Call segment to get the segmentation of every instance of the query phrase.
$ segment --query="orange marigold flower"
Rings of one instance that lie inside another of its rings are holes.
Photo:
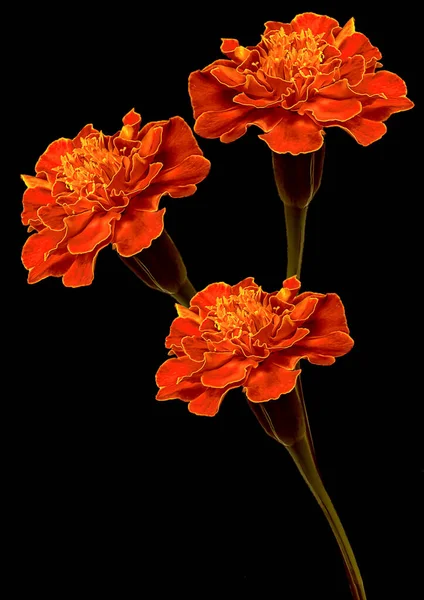
[[[188,409],[195,414],[211,416],[216,414],[225,395],[230,389],[242,386],[250,402],[259,403],[275,399],[293,390],[301,370],[296,368],[300,359],[306,358],[312,363],[320,365],[332,365],[336,358],[345,354],[353,347],[353,341],[349,335],[343,304],[337,295],[306,292],[298,295],[300,283],[295,276],[284,281],[282,289],[277,292],[266,293],[250,277],[233,286],[223,283],[213,283],[193,297],[189,309],[176,304],[178,316],[172,323],[165,345],[175,357],[166,361],[157,371],[156,380],[159,389],[157,400],[179,399],[189,402]]]
[[[316,151],[323,145],[324,127],[342,127],[362,145],[367,145],[381,138],[386,131],[385,120],[393,113],[410,109],[414,105],[406,96],[407,90],[404,82],[395,74],[384,70],[376,72],[381,54],[362,33],[356,32],[353,17],[341,28],[336,20],[310,12],[298,15],[288,24],[269,20],[261,40],[256,46],[242,47],[236,39],[223,39],[221,50],[227,57],[191,74],[189,80],[189,91],[196,121],[195,132],[206,138],[219,138],[223,142],[231,142],[242,136],[249,125],[256,125],[265,132],[260,136],[274,152],[297,154]]]
[[[209,172],[210,164],[201,151],[190,128],[182,118],[177,116],[168,120],[148,123],[140,130],[141,116],[132,109],[123,119],[123,128],[111,137],[87,124],[74,139],[61,138],[50,144],[35,166],[36,176],[21,176],[28,188],[23,197],[22,223],[37,232],[25,242],[22,254],[23,265],[29,270],[28,283],[35,283],[49,276],[61,277],[65,286],[74,287],[89,285],[93,280],[96,257],[101,249],[111,243],[121,256],[130,257],[149,247],[162,232],[165,209],[158,210],[160,198],[165,194],[177,198],[192,195],[196,190],[196,184],[203,180]]]

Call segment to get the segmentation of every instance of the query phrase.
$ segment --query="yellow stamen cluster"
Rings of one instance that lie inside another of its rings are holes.
[[[262,60],[262,67],[269,75],[282,78],[287,81],[293,81],[297,75],[304,77],[316,74],[320,72],[320,66],[324,59],[324,55],[323,51],[327,43],[322,40],[323,34],[313,35],[310,29],[303,30],[299,33],[295,32],[288,34],[282,28],[268,37],[262,37],[263,43],[268,53],[267,57]]]
[[[94,193],[99,186],[106,188],[115,174],[120,168],[122,160],[122,156],[116,150],[115,152],[108,150],[105,146],[104,136],[101,134],[95,137],[81,138],[81,147],[73,149],[72,153],[67,153],[61,157],[61,165],[55,169],[58,171],[57,180],[62,181],[70,191],[75,191],[80,192],[82,188],[88,193]]]
[[[209,307],[211,311],[208,316],[214,323],[216,330],[222,332],[226,338],[238,337],[243,333],[247,334],[251,337],[272,320],[275,314],[270,306],[266,307],[260,301],[262,289],[246,289],[239,287],[239,295],[232,295],[228,297],[217,298],[215,305]]]

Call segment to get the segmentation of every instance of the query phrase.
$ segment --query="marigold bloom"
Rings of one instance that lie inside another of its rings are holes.
[[[195,414],[211,416],[216,414],[225,395],[230,389],[241,386],[250,402],[259,403],[275,399],[293,390],[301,370],[296,368],[299,360],[305,358],[317,365],[332,365],[336,358],[345,354],[353,347],[341,300],[337,295],[306,292],[298,295],[300,283],[295,276],[285,280],[279,292],[266,293],[250,277],[233,286],[223,283],[213,283],[193,297],[189,309],[176,304],[178,316],[172,323],[165,345],[175,357],[166,361],[157,371],[156,380],[159,389],[157,400],[179,399],[189,402],[188,409]]]
[[[89,285],[93,280],[96,257],[101,249],[111,243],[121,256],[130,257],[149,247],[162,232],[165,209],[158,210],[160,198],[165,194],[177,198],[192,195],[196,190],[196,184],[203,180],[209,172],[210,164],[201,151],[190,128],[181,117],[176,116],[166,121],[150,122],[140,130],[141,116],[132,109],[123,119],[123,128],[111,137],[87,124],[73,140],[62,138],[51,143],[35,166],[36,176],[22,175],[27,188],[23,197],[22,223],[37,232],[25,242],[22,254],[23,265],[29,270],[28,283],[35,283],[49,276],[62,276],[64,285],[71,287]]]
[[[220,138],[222,142],[231,142],[242,136],[249,125],[256,125],[265,132],[260,136],[274,152],[296,154],[311,152],[320,148],[323,142],[324,127],[342,127],[361,144],[366,146],[382,137],[386,131],[385,120],[393,113],[413,108],[413,103],[406,97],[407,89],[402,79],[395,74],[385,70],[379,71],[381,54],[362,33],[356,32],[353,17],[341,28],[336,20],[310,12],[295,16],[290,24],[268,21],[261,41],[255,46],[242,47],[236,39],[223,39],[221,49],[228,59],[218,60],[200,71],[193,72],[189,79],[189,91],[196,121],[195,132],[206,138]]]

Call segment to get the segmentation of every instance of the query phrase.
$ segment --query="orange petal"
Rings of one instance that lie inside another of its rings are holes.
[[[70,253],[73,254],[82,254],[91,252],[102,242],[110,236],[112,224],[113,221],[120,218],[120,214],[113,211],[102,213],[93,213],[93,217],[79,233],[69,238],[67,246]],[[72,217],[66,221],[69,223]]]
[[[222,53],[227,54],[232,54],[239,46],[239,42],[237,39],[227,38],[222,38],[222,43],[220,49]]]
[[[316,365],[325,366],[329,366],[335,363],[335,358],[332,356],[325,356],[317,353],[313,353],[308,351],[308,355],[304,357],[307,358],[309,362]]]
[[[306,337],[310,333],[310,329],[298,327],[294,332],[283,339],[279,339],[278,332],[276,338],[277,343],[271,347],[275,350],[279,350],[289,348],[297,344]]]
[[[37,220],[38,218],[37,212],[40,207],[45,206],[54,202],[50,190],[46,188],[34,187],[26,190],[23,195],[23,211],[21,215],[22,222],[24,225],[28,225],[30,220]]]
[[[254,359],[242,359],[234,357],[233,359],[216,369],[207,371],[202,374],[201,379],[202,384],[207,387],[219,388],[223,388],[232,383],[239,383],[246,378],[246,372],[248,368],[258,364]]]
[[[346,37],[339,46],[342,61],[346,60],[346,59],[355,55],[362,55],[368,64],[373,59],[380,59],[382,56],[379,50],[371,44],[368,38],[363,33],[355,32],[350,36]]]
[[[132,109],[122,119],[124,125],[120,133],[120,137],[131,140],[135,139],[140,128],[141,120],[141,115]]]
[[[211,73],[219,82],[228,87],[236,87],[242,85],[246,82],[246,75],[236,70],[236,64],[234,67],[220,66],[211,69]]]
[[[277,153],[289,153],[295,155],[316,151],[323,145],[323,135],[322,128],[313,121],[307,116],[301,116],[293,112],[285,111],[282,120],[268,133],[258,136],[266,142],[271,149]]]
[[[205,157],[198,155],[187,156],[180,164],[169,169],[167,163],[155,181],[155,185],[160,186],[167,190],[201,182],[208,174],[210,170],[210,162]]]
[[[340,123],[326,123],[326,127],[338,126],[347,131],[360,145],[367,146],[381,138],[386,133],[387,129],[383,123],[358,116],[346,122]]]
[[[197,119],[194,129],[197,134],[206,138],[216,138],[221,136],[234,128],[241,126],[243,128],[238,138],[246,131],[247,124],[249,121],[249,117],[252,110],[246,107],[240,106],[234,106],[225,110],[221,110],[212,112],[204,112]]]
[[[171,346],[176,345],[180,346],[182,338],[186,336],[200,336],[199,327],[198,323],[190,318],[177,317],[172,323],[170,328],[170,332],[166,339],[165,344],[165,348],[171,348]]]
[[[73,288],[90,285],[92,283],[94,276],[94,271],[97,258],[99,251],[110,243],[110,239],[108,238],[102,242],[91,252],[74,256],[74,260],[71,266],[63,276],[62,281],[65,286]]]
[[[46,179],[41,175],[33,176],[26,175],[22,174],[21,177],[25,184],[29,188],[40,188],[51,189],[53,184]],[[45,177],[45,173],[44,176]]]
[[[185,401],[192,401],[201,395],[205,390],[204,386],[197,381],[184,380],[178,384],[163,387],[157,392],[156,399],[160,401],[175,399],[179,399]]]
[[[296,304],[294,310],[290,313],[290,317],[292,321],[303,322],[310,318],[314,312],[318,303],[318,298],[309,297]],[[308,328],[310,328],[309,321],[308,322]]]
[[[194,114],[195,119],[198,119],[201,114],[212,111],[221,111],[231,108],[234,91],[224,86],[220,83],[208,72],[194,71],[189,78],[189,93]]]
[[[405,97],[396,98],[382,99],[380,98],[374,99],[370,105],[365,106],[361,114],[361,117],[375,121],[385,121],[393,114],[407,110],[408,110],[414,107],[414,103]]]
[[[259,287],[255,282],[253,277],[248,277],[231,287],[231,294],[236,295],[240,294],[240,288],[244,288],[243,289],[247,288],[258,289]]]
[[[273,357],[272,355],[259,365],[257,369],[251,371],[243,389],[248,399],[253,402],[264,402],[279,398],[282,394],[286,394],[293,390],[296,384],[297,378],[302,370],[288,370],[273,362]]]
[[[216,415],[223,400],[226,394],[231,388],[237,386],[231,386],[226,390],[214,388],[208,388],[194,400],[189,403],[188,409],[191,413],[202,416],[214,416]]]
[[[327,335],[319,337],[313,337],[309,336],[305,338],[297,344],[296,349],[307,354],[309,349],[315,354],[327,355],[337,357],[342,356],[351,350],[354,344],[352,338],[346,333],[340,331],[336,331]]]
[[[195,361],[204,363],[204,356],[205,352],[209,351],[208,345],[206,341],[199,337],[188,337],[190,336],[182,338],[181,343],[182,347],[189,358]]]
[[[355,92],[371,95],[376,94],[383,94],[388,98],[396,98],[407,94],[407,90],[405,82],[396,74],[385,70],[374,73],[365,75],[363,79],[355,88]]]
[[[71,153],[74,147],[72,140],[65,138],[60,138],[50,144],[44,154],[40,158],[36,164],[35,169],[36,172],[44,171],[48,173],[51,173],[53,169],[61,164],[61,157],[67,153]],[[56,173],[52,173],[56,176]]]
[[[151,183],[158,175],[162,168],[162,164],[156,162],[147,166],[146,159],[136,154],[132,158],[132,166],[129,174],[126,173],[126,168],[123,166],[119,169],[112,179],[108,186],[108,189],[125,192],[124,193],[133,195],[141,192],[148,187]]]
[[[142,130],[138,136],[141,140],[138,152],[141,157],[147,158],[156,155],[162,142],[163,130],[163,125],[158,125],[158,122],[153,122],[147,124]]]
[[[300,32],[309,28],[314,35],[325,33],[324,39],[326,39],[333,29],[339,26],[339,22],[334,19],[324,15],[319,15],[312,12],[307,12],[296,16],[291,22],[291,24],[293,31]]]
[[[87,124],[87,125],[83,127],[81,131],[72,140],[74,149],[75,148],[80,148],[81,146],[81,139],[89,136],[94,133],[97,134],[101,133],[97,130],[98,129],[93,128],[92,124]],[[110,136],[104,136],[106,137],[104,138],[108,137]]]
[[[55,277],[63,276],[67,272],[74,262],[75,258],[66,251],[66,249],[62,249],[53,253],[44,261],[40,262],[30,270],[28,277],[28,283],[33,284],[50,276]]]
[[[172,358],[168,360],[160,366],[156,374],[156,382],[159,388],[175,385],[177,384],[179,379],[183,377],[188,377],[190,376],[199,370],[199,363],[190,359],[189,357],[182,357],[180,358]]]
[[[362,105],[360,101],[354,98],[342,99],[337,99],[325,98],[318,95],[311,101],[305,102],[302,106],[302,111],[299,111],[299,114],[305,114],[305,111],[311,112],[314,118],[318,121],[323,122],[336,120],[343,122],[348,120],[360,114],[362,110]]]
[[[207,307],[216,304],[216,298],[229,297],[231,294],[231,286],[223,282],[219,282],[210,284],[204,289],[196,294],[190,301],[190,306],[196,306],[200,309],[200,315],[202,320],[209,310]],[[202,314],[203,310],[204,317]]]
[[[361,82],[364,76],[365,72],[365,61],[363,57],[359,55],[353,56],[355,57],[350,57],[341,65],[340,70],[340,77],[345,78],[348,82],[350,86],[354,86]]]
[[[116,222],[113,242],[119,254],[126,256],[132,256],[151,245],[152,241],[158,237],[163,231],[163,219],[166,208],[162,209],[156,212],[152,212],[131,210],[131,207],[122,214],[121,220]]]
[[[180,318],[181,317],[190,319],[200,324],[201,320],[197,311],[196,313],[194,309],[191,309],[177,303],[175,306],[177,312]]]
[[[68,216],[64,209],[61,205],[53,204],[49,205],[40,207],[37,213],[40,220],[46,226],[50,229],[59,231],[65,229],[65,224],[64,219]]]
[[[27,269],[30,269],[44,262],[47,257],[48,253],[57,248],[64,237],[64,231],[54,231],[47,228],[40,232],[32,235],[27,240],[22,251],[22,262]]]
[[[280,30],[282,27],[285,32],[285,33],[289,35],[293,30],[291,24],[287,24],[275,21],[267,21],[265,24],[265,31],[264,35],[267,36],[268,33],[274,31]]]
[[[341,29],[337,34],[335,38],[335,45],[337,48],[349,37],[355,33],[355,24],[353,16]]]
[[[193,155],[203,155],[193,134],[192,130],[186,122],[181,117],[177,116],[170,119],[163,127],[162,143],[154,161],[162,162],[166,170],[171,169],[182,163],[187,158]]]
[[[265,132],[269,132],[280,122],[282,114],[284,114],[284,109],[278,108],[269,108],[260,110],[254,109],[247,113],[245,119],[240,121],[237,125],[222,135],[221,134],[220,140],[225,143],[229,143],[243,136],[249,126],[254,125],[260,127]]]
[[[234,102],[241,105],[259,108],[265,108],[270,107],[274,105],[280,105],[282,101],[278,98],[273,97],[261,98],[252,98],[246,95],[247,94],[243,92],[236,95],[233,99]]]
[[[349,330],[347,324],[344,308],[340,298],[337,294],[330,293],[320,299],[312,318],[308,322],[311,337],[320,336],[324,336],[336,331],[344,332],[348,334]]]

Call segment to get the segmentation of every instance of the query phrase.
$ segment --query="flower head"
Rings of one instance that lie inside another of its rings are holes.
[[[312,363],[320,365],[332,365],[336,357],[346,354],[353,346],[341,301],[337,294],[299,293],[300,283],[295,276],[284,281],[282,289],[277,292],[266,293],[249,277],[234,286],[223,283],[213,283],[194,296],[188,309],[177,304],[178,317],[172,323],[165,345],[175,357],[168,360],[159,368],[156,378],[159,389],[157,400],[179,399],[189,402],[189,410],[195,414],[212,416],[216,414],[225,395],[230,389],[241,386],[251,402],[258,403],[276,399],[292,390],[301,371],[297,367],[300,359],[306,358]]]
[[[140,130],[141,116],[132,109],[123,119],[123,129],[110,137],[88,125],[73,139],[62,138],[50,144],[35,166],[36,176],[21,176],[28,188],[23,197],[22,223],[37,232],[27,240],[22,253],[23,264],[29,271],[28,281],[33,284],[49,276],[62,276],[65,286],[76,287],[90,284],[93,279],[95,261],[100,250],[111,243],[121,256],[130,257],[149,247],[154,239],[162,233],[165,209],[158,210],[160,198],[165,194],[177,198],[192,195],[196,190],[196,184],[203,180],[209,172],[210,163],[203,155],[189,127],[181,117],[174,117],[169,120],[149,123]]]
[[[388,71],[379,71],[381,54],[362,33],[356,32],[353,17],[341,28],[335,19],[313,13],[305,13],[296,16],[289,24],[269,20],[261,40],[256,46],[242,47],[236,39],[223,39],[221,49],[228,59],[218,60],[205,68],[190,75],[189,90],[196,120],[195,131],[206,138],[219,138],[224,142],[231,142],[242,136],[249,125],[256,125],[265,132],[260,136],[274,152],[297,154],[318,150],[323,142],[324,127],[342,127],[362,145],[367,145],[381,138],[386,131],[385,120],[393,113],[410,109],[414,105],[406,96],[406,86],[400,77]]]

